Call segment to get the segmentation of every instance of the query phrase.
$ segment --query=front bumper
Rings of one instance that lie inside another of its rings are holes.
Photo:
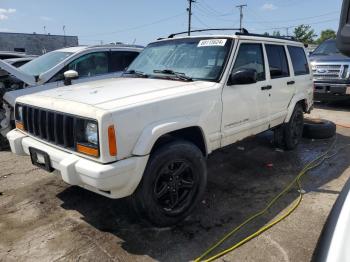
[[[338,100],[349,99],[350,97],[350,84],[326,83],[328,82],[314,82],[315,89],[314,90],[314,96],[315,100]]]
[[[12,152],[18,155],[30,155],[29,150],[30,147],[46,152],[49,155],[52,168],[58,171],[64,181],[69,184],[80,186],[97,193],[112,198],[121,198],[131,195],[135,190],[140,182],[148,160],[148,156],[136,157],[131,157],[127,159],[108,164],[103,164],[88,160],[73,154],[65,152],[32,138],[17,130],[13,130],[7,134]]]

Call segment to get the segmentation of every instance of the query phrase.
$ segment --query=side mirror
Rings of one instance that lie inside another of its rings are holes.
[[[77,79],[79,76],[78,72],[77,72],[74,70],[69,70],[65,72],[64,73],[64,85],[70,85],[72,84],[72,80]]]
[[[257,71],[254,69],[242,69],[232,73],[229,78],[228,85],[241,85],[252,84],[257,82]]]

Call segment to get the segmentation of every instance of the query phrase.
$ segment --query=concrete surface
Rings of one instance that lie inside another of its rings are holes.
[[[16,157],[9,152],[0,152],[0,261],[187,261],[192,260],[198,256],[215,241],[255,212],[263,208],[270,199],[274,196],[301,170],[302,166],[328,148],[334,140],[303,140],[297,150],[290,152],[277,151],[271,144],[272,132],[267,132],[215,153],[208,159],[209,178],[207,190],[203,201],[191,216],[184,222],[172,228],[161,229],[151,228],[137,221],[124,200],[111,200],[79,188],[65,185],[56,174],[49,174],[31,165],[29,157]],[[309,261],[327,216],[339,192],[350,175],[350,146],[328,161],[312,172],[303,180],[303,188],[306,192],[300,207],[287,219],[248,243],[220,259],[222,261]],[[281,200],[270,212],[240,231],[237,235],[228,240],[227,247],[253,232],[273,219],[291,205],[298,195],[296,189]],[[350,126],[350,105],[326,105],[316,109],[313,117],[321,116],[331,120],[343,121]],[[350,143],[350,129],[338,127],[336,148]]]

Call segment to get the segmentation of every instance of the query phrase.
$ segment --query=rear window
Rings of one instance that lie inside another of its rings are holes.
[[[289,70],[288,63],[284,46],[280,45],[268,45],[270,44],[266,45],[266,50],[269,64],[270,74],[272,79],[280,78],[289,76]]]
[[[291,58],[295,74],[296,75],[302,75],[309,74],[309,67],[305,53],[303,48],[299,47],[292,46],[288,46],[288,50]]]

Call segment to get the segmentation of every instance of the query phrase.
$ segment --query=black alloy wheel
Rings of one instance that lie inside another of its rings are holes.
[[[195,145],[189,142],[181,140],[176,140],[165,144],[153,152],[150,157],[142,179],[138,187],[131,198],[132,205],[140,218],[147,221],[156,226],[161,227],[174,225],[188,216],[192,211],[201,199],[205,190],[207,178],[207,174],[205,158],[200,149]]]

